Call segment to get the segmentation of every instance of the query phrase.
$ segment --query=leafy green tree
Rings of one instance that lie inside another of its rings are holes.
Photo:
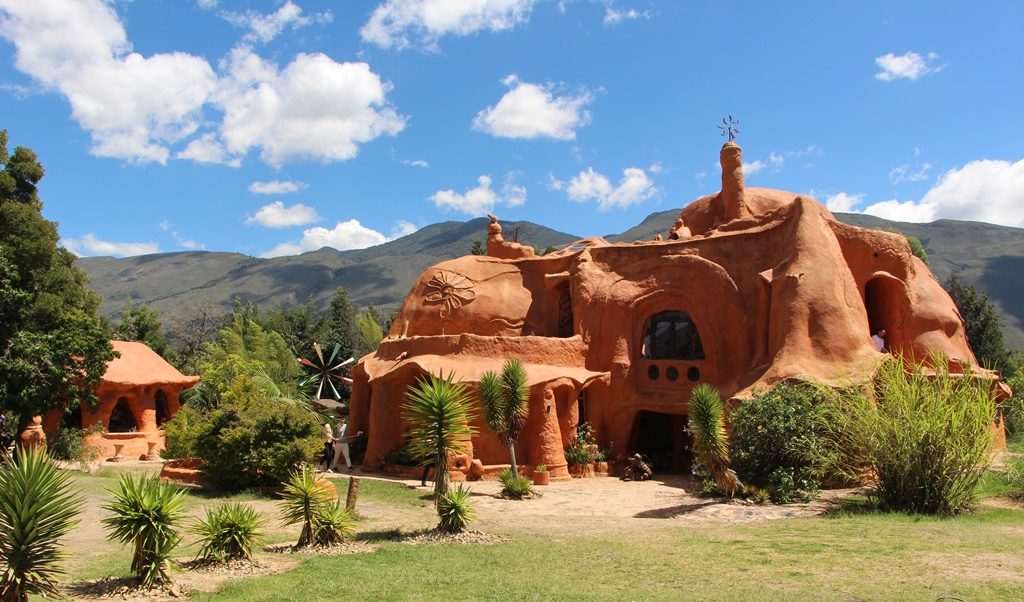
[[[482,243],[480,239],[475,239],[472,244],[470,252],[473,255],[479,256],[486,255],[486,249]]]
[[[377,317],[371,306],[366,312],[362,313],[357,316],[356,322],[360,337],[360,342],[358,350],[360,356],[373,352],[380,343],[383,338],[383,331]]]
[[[0,293],[0,400],[25,423],[32,416],[67,405],[73,406],[80,402],[95,403],[94,391],[114,354],[96,314],[99,298],[87,288],[87,276],[75,266],[75,256],[58,245],[57,225],[43,218],[36,186],[45,173],[34,152],[20,146],[12,155],[7,152],[7,131],[0,131]]]
[[[986,293],[978,291],[974,286],[960,281],[954,273],[946,282],[944,286],[956,305],[963,319],[968,342],[978,361],[985,367],[998,370],[1005,377],[1010,377],[1017,371],[1012,359],[1012,355],[1004,346],[1001,320],[998,312]]]
[[[330,304],[330,313],[328,321],[328,327],[326,340],[320,341],[322,345],[327,346],[335,344],[341,345],[340,356],[344,358],[357,356],[357,351],[359,336],[358,329],[356,324],[357,312],[348,297],[348,293],[344,288],[338,288]]]
[[[123,309],[119,321],[114,325],[112,335],[119,340],[143,342],[161,356],[166,358],[170,351],[168,342],[156,311],[143,304],[136,306],[129,301],[128,305]]]
[[[464,383],[453,382],[453,374],[446,377],[442,374],[421,378],[417,385],[408,388],[403,406],[404,418],[412,427],[409,432],[411,450],[414,456],[425,459],[425,465],[433,464],[436,471],[434,497],[437,504],[448,492],[450,485],[448,455],[462,452],[475,430],[469,423],[473,420],[469,389]]]
[[[295,356],[302,356],[310,353],[314,343],[318,342],[325,345],[334,344],[329,339],[329,317],[318,312],[312,300],[308,299],[305,303],[297,304],[293,303],[279,306],[259,319],[260,325],[266,330],[276,332],[282,336]]]
[[[528,402],[529,392],[526,373],[522,364],[517,358],[506,360],[500,375],[492,371],[485,372],[476,386],[485,414],[485,421],[488,427],[508,449],[514,478],[519,478],[514,446],[520,432],[526,423],[529,410]]]
[[[920,258],[925,265],[930,265],[927,253],[921,241],[917,237],[906,235],[905,237],[911,249],[912,254]]]

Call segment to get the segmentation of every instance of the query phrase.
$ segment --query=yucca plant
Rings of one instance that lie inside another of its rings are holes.
[[[350,512],[342,506],[340,500],[336,500],[332,503],[328,503],[319,508],[315,516],[317,527],[315,541],[317,545],[326,546],[338,544],[354,535],[354,520]]]
[[[259,513],[249,506],[238,502],[229,502],[212,509],[207,509],[205,520],[199,520],[192,529],[193,533],[199,535],[201,546],[198,556],[208,560],[222,561],[242,559],[251,559],[253,551],[263,544],[264,538],[260,530],[264,523]]]
[[[146,588],[170,582],[169,570],[170,556],[182,538],[176,528],[183,514],[185,492],[177,487],[160,481],[158,477],[123,475],[117,487],[112,492],[114,500],[103,508],[113,514],[102,521],[110,531],[108,539],[133,547],[131,570]]]
[[[485,414],[485,420],[488,427],[509,450],[510,461],[513,473],[519,477],[514,446],[520,432],[526,423],[529,409],[528,402],[529,392],[525,370],[520,360],[512,358],[506,361],[500,375],[490,371],[484,373],[476,386]]]
[[[286,525],[301,524],[300,534],[296,547],[306,547],[316,542],[319,525],[318,516],[332,499],[328,490],[323,487],[324,480],[316,475],[315,468],[311,465],[305,464],[292,473],[290,478],[285,484],[281,495],[283,499],[279,504],[282,512],[282,523]]]
[[[436,473],[434,495],[436,504],[447,492],[450,486],[448,470],[448,455],[460,453],[465,447],[465,443],[476,431],[470,424],[473,418],[471,411],[469,391],[464,383],[453,382],[453,374],[445,377],[442,372],[437,376],[431,375],[420,379],[417,385],[409,387],[403,407],[405,420],[412,426],[408,434],[410,438],[410,448],[414,455],[424,459],[423,465],[434,464]]]
[[[459,533],[464,531],[469,522],[474,518],[474,513],[469,502],[471,490],[466,488],[460,483],[459,485],[441,497],[437,502],[437,509],[440,521],[437,527],[439,531],[447,533]]]
[[[704,471],[714,479],[717,489],[721,492],[732,497],[744,487],[734,471],[729,468],[730,458],[727,433],[724,424],[724,414],[722,401],[717,390],[709,384],[701,384],[694,389],[691,395],[689,410],[690,429],[693,435],[693,450]]]
[[[72,494],[68,480],[68,473],[59,471],[45,451],[34,448],[20,449],[13,459],[0,462],[0,566],[4,567],[0,579],[0,601],[27,601],[29,594],[60,596],[57,590],[57,578],[61,575],[60,564],[64,556],[59,547],[59,539],[73,528],[81,508],[81,500]]]
[[[499,480],[503,486],[502,495],[508,498],[520,500],[532,491],[533,484],[530,478],[518,475],[510,468],[506,468],[499,473]]]

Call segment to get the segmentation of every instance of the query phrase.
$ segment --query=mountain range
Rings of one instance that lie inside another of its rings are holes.
[[[175,252],[123,258],[87,257],[78,259],[78,265],[91,277],[90,287],[102,296],[101,314],[114,318],[128,303],[147,304],[158,312],[164,324],[182,319],[201,306],[228,312],[235,297],[268,308],[312,299],[318,308],[325,308],[338,287],[346,288],[354,305],[381,307],[386,313],[397,310],[412,284],[424,269],[441,261],[468,253],[475,240],[486,240],[486,217],[463,222],[448,221],[431,225],[396,240],[364,249],[340,251],[327,247],[300,255],[265,259],[229,252]],[[927,253],[933,273],[943,282],[953,274],[988,294],[1003,318],[1005,343],[1012,349],[1024,349],[1024,229],[944,219],[927,224],[894,222],[867,215],[836,213],[837,220],[865,228],[892,229],[920,239]],[[502,223],[505,237],[542,249],[564,245],[584,236],[560,232],[526,221]],[[669,231],[681,209],[671,209],[651,214],[638,225],[619,234],[604,236],[611,242],[646,240]]]

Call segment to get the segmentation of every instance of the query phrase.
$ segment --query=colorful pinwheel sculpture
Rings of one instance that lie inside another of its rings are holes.
[[[299,386],[303,387],[312,383],[318,383],[314,399],[321,399],[326,385],[333,395],[332,399],[340,399],[341,395],[336,384],[352,385],[352,380],[342,374],[345,368],[356,361],[353,357],[336,363],[341,346],[337,343],[326,362],[320,343],[314,343],[315,357],[310,359],[304,358],[298,358],[299,363],[313,371],[310,375],[300,381]]]

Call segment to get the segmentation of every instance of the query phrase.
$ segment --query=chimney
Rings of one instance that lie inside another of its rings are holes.
[[[723,145],[720,154],[720,161],[722,169],[722,185],[719,200],[724,210],[724,218],[726,222],[752,217],[752,214],[745,202],[744,179],[742,167],[742,148],[733,141],[729,141]]]

